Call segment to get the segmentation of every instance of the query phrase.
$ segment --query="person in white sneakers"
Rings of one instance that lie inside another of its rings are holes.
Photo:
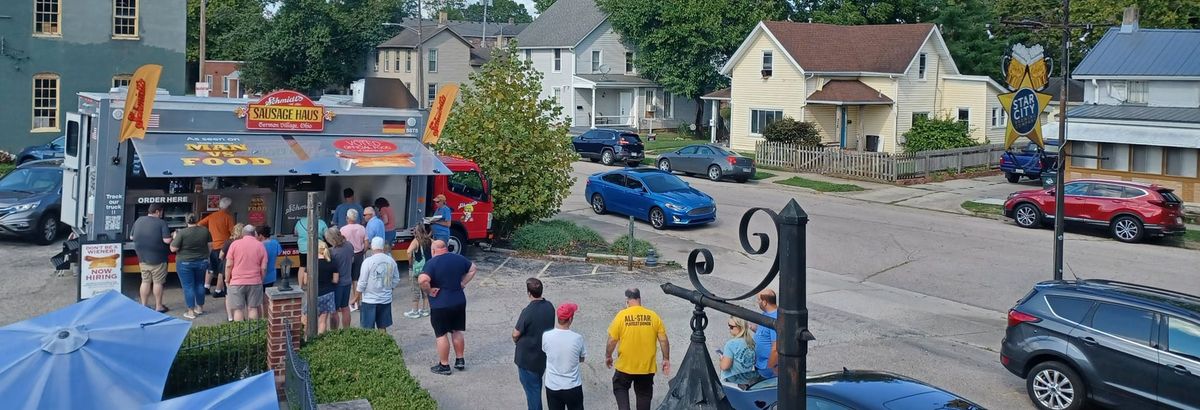
[[[541,340],[542,348],[546,355],[546,366],[544,376],[547,410],[583,410],[583,394],[580,367],[587,354],[585,342],[582,335],[570,330],[578,305],[568,302],[560,305],[556,311],[557,324],[555,328],[544,333]]]
[[[419,285],[418,278],[428,260],[432,258],[432,252],[431,248],[433,239],[426,225],[419,224],[412,229],[414,238],[407,250],[410,264],[410,283],[412,287],[412,309],[403,315],[412,319],[429,316],[429,299]]]

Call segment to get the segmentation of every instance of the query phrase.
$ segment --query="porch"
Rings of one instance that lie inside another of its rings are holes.
[[[679,123],[672,118],[673,97],[665,94],[659,85],[651,81],[634,76],[605,74],[582,74],[573,76],[572,93],[572,127],[627,127],[637,129],[656,129],[677,127]]]
[[[884,152],[889,151],[883,136],[892,136],[894,131],[893,99],[856,80],[832,80],[808,97],[804,120],[814,122],[822,132],[822,143],[828,146],[867,152]]]

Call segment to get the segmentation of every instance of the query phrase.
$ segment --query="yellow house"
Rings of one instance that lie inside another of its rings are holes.
[[[989,77],[961,75],[939,31],[934,24],[910,24],[849,26],[771,21],[759,23],[721,70],[722,74],[731,78],[730,100],[731,104],[730,146],[737,150],[753,150],[765,125],[786,116],[815,123],[821,131],[824,144],[855,150],[896,153],[903,151],[904,135],[918,117],[947,117],[966,122],[973,136],[980,142],[1002,142],[1007,119],[996,97],[1004,89]]]

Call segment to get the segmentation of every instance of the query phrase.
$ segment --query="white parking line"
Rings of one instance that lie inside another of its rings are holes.
[[[513,258],[509,257],[507,257],[504,261],[493,270],[493,274],[494,273],[498,272],[501,268],[503,268],[506,263]]]
[[[552,264],[554,262],[547,262],[546,264],[536,277],[541,278],[542,276],[548,269]]]

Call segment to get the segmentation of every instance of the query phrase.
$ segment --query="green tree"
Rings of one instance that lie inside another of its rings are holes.
[[[951,54],[958,68],[962,73],[970,75],[987,75],[1003,83],[1003,73],[1001,69],[1001,61],[1007,46],[1004,42],[989,37],[985,25],[997,21],[994,11],[984,0],[948,0],[938,9],[937,16],[933,21],[938,24]]]
[[[630,48],[636,51],[638,73],[643,77],[657,82],[668,92],[697,101],[697,109],[694,124],[703,124],[703,104],[698,98],[705,93],[726,86],[729,81],[717,71],[730,57],[757,23],[762,20],[779,20],[787,15],[790,7],[785,0],[597,0],[599,7],[610,15],[609,21]],[[697,127],[696,134],[701,137],[702,127]]]
[[[910,23],[929,22],[933,20],[939,7],[943,4],[945,0],[899,0],[887,1],[865,0],[830,0],[801,2],[802,7],[797,7],[797,13],[806,18],[811,17],[813,22],[845,25]]]
[[[511,19],[516,23],[530,23],[533,19],[525,6],[512,0],[489,0],[488,6],[486,10],[487,21],[504,23]],[[468,21],[477,21],[482,22],[484,19],[484,8],[482,3],[474,3],[467,6],[463,11],[463,18]]]
[[[821,141],[821,135],[815,123],[798,121],[791,117],[784,117],[769,124],[764,128],[763,133],[764,139],[770,142],[777,142],[807,146],[819,146]]]
[[[914,153],[926,151],[969,147],[979,145],[977,141],[971,138],[967,124],[952,118],[934,118],[917,120],[908,132],[904,133],[905,143],[905,152]]]
[[[473,159],[490,178],[497,231],[507,233],[524,224],[554,215],[569,192],[574,180],[571,176],[571,162],[578,157],[573,150],[563,120],[562,108],[551,99],[540,99],[542,74],[534,69],[530,63],[520,58],[514,42],[493,51],[492,57],[461,91],[461,101],[454,109],[438,147],[440,152]]]
[[[463,20],[466,7],[464,0],[425,0],[423,3],[425,14],[431,19],[438,20],[440,12],[446,12],[449,20]]]
[[[239,61],[245,59],[248,54],[248,50],[261,35],[268,21],[264,16],[264,0],[208,0],[206,8],[206,58],[212,60],[232,60]],[[188,0],[187,61],[199,61],[199,23],[200,0]]]
[[[536,10],[539,14],[543,12],[556,2],[556,0],[534,0],[534,3]]]

